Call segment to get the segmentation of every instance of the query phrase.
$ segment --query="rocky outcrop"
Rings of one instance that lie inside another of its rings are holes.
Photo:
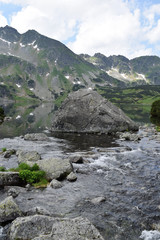
[[[67,175],[71,173],[73,169],[72,165],[68,159],[52,158],[50,159],[45,159],[37,161],[38,166],[39,164],[40,169],[46,172],[46,176],[48,180],[57,179],[62,179],[66,177],[67,177]]]
[[[23,240],[27,239],[28,240],[43,240],[41,239],[50,240],[63,240],[61,239],[70,240],[92,240],[90,239],[99,240],[103,240],[103,238],[98,231],[91,223],[89,220],[81,217],[78,217],[74,219],[60,218],[55,218],[47,216],[37,215],[33,216],[31,216],[22,218],[18,218],[14,221],[13,222],[10,228],[10,232],[9,234],[10,240],[20,239]]]
[[[61,107],[56,114],[53,122],[51,131],[56,132],[67,132],[90,133],[106,133],[106,134],[115,132],[119,131],[132,130],[138,130],[137,125],[129,118],[124,114],[124,112],[107,100],[105,99],[95,91],[91,91],[87,89],[83,89],[69,95],[67,99],[63,103]]]
[[[21,185],[22,184],[22,180],[20,179],[19,174],[18,172],[0,172],[0,187],[9,186]]]
[[[10,221],[15,219],[20,216],[22,216],[22,213],[18,206],[14,201],[12,196],[8,197],[3,201],[0,204],[0,223],[2,223]]]

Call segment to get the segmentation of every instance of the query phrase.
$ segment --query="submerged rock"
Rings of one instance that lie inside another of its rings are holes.
[[[0,223],[2,223],[16,219],[18,217],[22,216],[22,213],[18,206],[14,201],[12,196],[11,196],[9,197],[8,197],[3,201],[0,203]]]
[[[130,118],[125,115],[123,111],[114,105],[106,99],[105,99],[95,91],[91,91],[84,89],[70,94],[66,100],[63,103],[61,107],[57,112],[53,121],[52,127],[51,131],[56,132],[67,132],[90,133],[111,133],[119,131],[132,130],[138,130],[137,126]]]

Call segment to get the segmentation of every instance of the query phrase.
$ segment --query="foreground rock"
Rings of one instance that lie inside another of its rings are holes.
[[[74,219],[58,218],[47,217],[47,216],[36,215],[34,216],[22,218],[18,218],[12,223],[9,236],[11,240],[19,239],[24,240],[22,239],[32,240],[30,239],[39,240],[46,239],[55,240],[93,240],[91,239],[98,240],[103,240],[103,238],[95,227],[91,224],[89,220],[84,218],[80,217]]]
[[[73,93],[69,95],[67,99],[65,100],[55,116],[51,130],[54,132],[67,132],[90,133],[111,133],[119,131],[132,130],[138,130],[137,125],[129,118],[124,114],[124,112],[107,100],[105,99],[95,91],[91,91],[84,89]]]
[[[38,166],[39,164],[40,169],[46,172],[46,176],[48,180],[57,179],[63,179],[68,176],[67,175],[71,173],[73,169],[72,165],[68,159],[52,158],[51,159],[41,160],[37,161]]]
[[[22,213],[18,206],[14,201],[12,196],[8,197],[3,201],[0,204],[0,223],[2,223],[10,221],[16,219],[18,217],[22,216]]]
[[[33,215],[35,216],[21,217],[20,217],[14,220],[11,225],[9,235],[9,239],[14,240],[19,239],[23,240],[24,239],[30,240],[35,238],[42,234],[50,234],[51,232],[54,221],[54,218],[48,216],[38,215]]]
[[[22,184],[22,180],[20,179],[19,174],[18,172],[0,172],[0,187],[9,186],[21,185]]]

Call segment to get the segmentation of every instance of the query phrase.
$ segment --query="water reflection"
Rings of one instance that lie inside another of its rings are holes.
[[[55,109],[54,103],[44,103],[40,105],[34,105],[30,104],[26,106],[18,106],[12,103],[13,104],[6,104],[3,106],[6,117],[5,119],[6,119],[0,127],[0,138],[9,137],[13,137],[23,135],[27,133],[34,132],[41,132],[45,130],[50,129],[53,120],[54,114],[56,110]],[[134,105],[122,104],[117,107],[119,107],[133,120],[140,123],[150,123],[150,106],[138,105]],[[88,137],[88,135],[86,139],[90,138]],[[76,142],[76,139],[73,140]],[[78,140],[79,136],[77,136]]]
[[[13,137],[23,135],[27,133],[34,132],[41,132],[49,128],[50,128],[53,117],[54,112],[53,111],[54,107],[53,103],[43,103],[45,104],[37,105],[17,106],[17,107],[13,104],[11,104],[4,106],[4,109],[6,117],[4,122],[3,123],[0,127],[0,138],[9,137]]]

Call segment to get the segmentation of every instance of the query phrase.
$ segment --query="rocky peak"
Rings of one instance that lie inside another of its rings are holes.
[[[0,38],[1,38],[7,41],[12,42],[16,42],[20,40],[20,35],[21,37],[20,33],[17,33],[19,32],[15,29],[7,25],[8,26],[2,27],[0,29]]]

